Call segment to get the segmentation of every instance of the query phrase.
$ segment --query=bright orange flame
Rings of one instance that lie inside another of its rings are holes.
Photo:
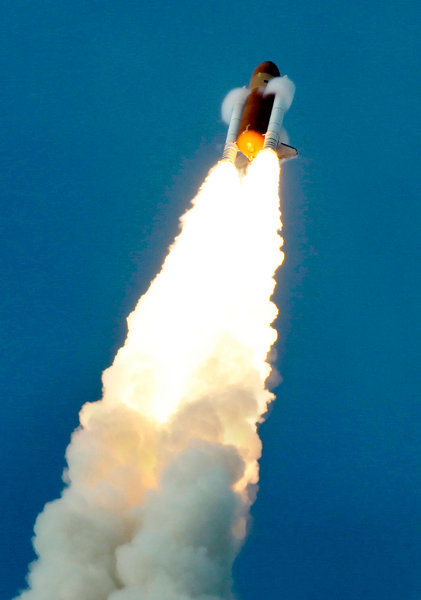
[[[244,154],[250,159],[254,159],[257,155],[263,148],[265,139],[263,135],[253,130],[247,130],[240,134],[237,140],[237,144],[240,151]]]

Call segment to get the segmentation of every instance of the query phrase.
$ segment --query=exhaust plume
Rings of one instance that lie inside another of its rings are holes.
[[[274,273],[283,260],[279,203],[279,167],[276,155],[271,150],[261,152],[243,176],[230,164],[222,161],[211,171],[189,209],[181,219],[181,231],[171,247],[162,268],[128,319],[128,334],[112,365],[103,374],[103,396],[101,401],[85,404],[80,412],[80,427],[74,432],[66,454],[65,488],[60,498],[48,504],[36,520],[34,546],[38,559],[29,567],[28,588],[18,596],[22,600],[231,600],[231,566],[246,534],[248,513],[255,494],[261,445],[256,428],[273,396],[264,384],[272,371],[266,357],[277,336],[271,325],[278,311],[270,299],[275,287]]]

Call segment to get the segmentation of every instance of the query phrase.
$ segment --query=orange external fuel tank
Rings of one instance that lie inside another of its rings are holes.
[[[258,66],[254,71],[251,78],[249,86],[251,91],[245,103],[239,130],[237,141],[238,149],[250,159],[254,159],[263,148],[265,139],[264,135],[267,130],[274,101],[274,94],[263,95],[264,89],[270,80],[281,75],[278,68],[272,61],[266,61]]]

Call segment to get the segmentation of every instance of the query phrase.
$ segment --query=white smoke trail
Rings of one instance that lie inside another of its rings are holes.
[[[248,511],[258,477],[257,461],[262,447],[255,428],[273,395],[264,386],[271,369],[265,358],[277,336],[271,325],[278,311],[270,299],[275,286],[274,273],[283,260],[278,191],[280,170],[274,152],[262,151],[242,179],[233,165],[220,162],[210,174],[182,220],[182,232],[174,242],[161,271],[128,319],[128,336],[110,368],[103,373],[103,400],[83,406],[80,416],[81,427],[74,433],[66,455],[68,465],[62,497],[47,505],[36,521],[34,545],[38,558],[31,566],[28,578],[29,588],[18,597],[23,600],[220,600],[231,598],[231,567],[245,534]]]

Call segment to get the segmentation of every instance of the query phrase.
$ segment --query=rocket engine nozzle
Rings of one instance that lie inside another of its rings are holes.
[[[238,148],[236,143],[232,142],[226,142],[224,148],[223,154],[222,156],[222,160],[227,160],[230,162],[235,163],[236,158],[238,153]]]

